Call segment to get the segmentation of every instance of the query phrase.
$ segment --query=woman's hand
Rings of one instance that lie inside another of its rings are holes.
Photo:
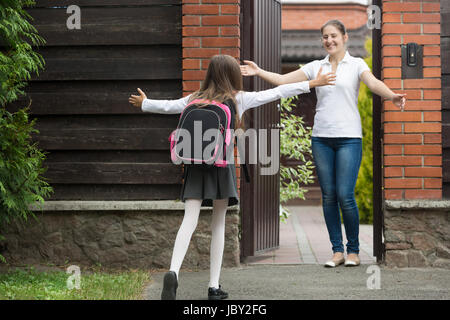
[[[361,79],[373,93],[378,95],[383,98],[391,101],[399,108],[403,111],[406,103],[406,94],[397,94],[387,87],[382,81],[377,79],[370,71],[364,71],[361,76]]]
[[[316,87],[319,86],[331,85],[335,85],[336,78],[336,74],[332,72],[326,74],[322,74],[322,67],[320,67],[320,68],[317,75],[315,79],[310,81],[310,88]]]
[[[401,109],[401,111],[403,111],[406,103],[406,94],[394,94],[391,100],[395,105]]]
[[[133,95],[129,98],[129,102],[136,107],[137,107],[141,108],[142,106],[143,101],[147,98],[146,94],[139,88],[138,87],[139,96]]]
[[[240,65],[241,70],[241,74],[244,76],[257,76],[261,70],[256,63],[252,62],[253,61],[244,60],[245,65]]]

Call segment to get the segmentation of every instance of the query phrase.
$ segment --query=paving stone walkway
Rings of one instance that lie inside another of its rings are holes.
[[[280,222],[280,248],[247,259],[246,263],[251,265],[264,264],[323,264],[332,257],[331,245],[325,223],[321,206],[291,206],[287,207],[291,213],[286,223]],[[362,264],[372,264],[376,262],[376,258],[373,255],[373,225],[360,225],[360,258]],[[346,241],[344,225],[342,231],[345,247]]]

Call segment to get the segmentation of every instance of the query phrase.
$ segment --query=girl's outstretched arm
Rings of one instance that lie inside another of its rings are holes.
[[[406,94],[396,94],[386,86],[383,82],[379,80],[369,71],[366,71],[361,74],[361,79],[373,93],[378,95],[383,98],[391,101],[398,107],[403,111],[406,101]]]
[[[140,95],[130,95],[129,102],[135,107],[141,108],[143,112],[148,112],[166,114],[177,114],[181,113],[188,103],[190,96],[175,100],[160,100],[148,99],[145,93],[139,88],[137,90]]]
[[[334,85],[336,77],[334,73],[322,74],[322,68],[320,68],[316,77],[314,80],[298,82],[281,85],[272,89],[256,92],[239,92],[237,96],[237,100],[240,105],[240,117],[247,110],[256,107],[275,101],[281,98],[286,98],[309,92],[311,88],[319,86]]]
[[[300,82],[282,85],[271,89],[255,92],[249,92],[241,91],[236,95],[237,101],[240,106],[239,110],[240,112],[240,118],[246,110],[253,108],[284,98],[295,96],[301,94],[310,92],[310,87],[308,81]]]

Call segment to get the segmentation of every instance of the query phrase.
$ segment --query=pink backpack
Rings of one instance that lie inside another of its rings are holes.
[[[170,148],[172,162],[176,164],[204,164],[213,165],[219,167],[226,167],[229,163],[226,162],[227,149],[231,142],[231,117],[232,113],[228,105],[214,101],[201,100],[197,99],[189,103],[181,113],[177,128],[169,136]]]

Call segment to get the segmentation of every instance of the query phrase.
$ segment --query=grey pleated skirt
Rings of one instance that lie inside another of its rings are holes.
[[[212,206],[215,199],[224,199],[228,198],[228,206],[232,206],[238,204],[238,197],[236,173],[236,169],[234,164],[230,164],[226,167],[220,167],[205,165],[191,164],[189,165],[185,165],[184,172],[184,182],[182,188],[180,198],[184,203],[186,199],[203,199],[202,206]]]

